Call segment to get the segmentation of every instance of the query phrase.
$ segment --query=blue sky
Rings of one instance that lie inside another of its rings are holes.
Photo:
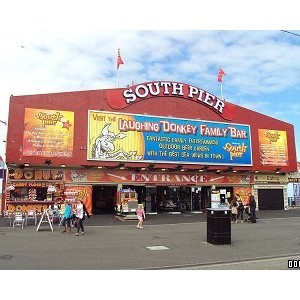
[[[44,6],[48,1],[41,2],[32,0],[25,3],[13,0],[4,5],[3,16],[0,22],[0,30],[2,47],[0,58],[0,78],[1,82],[0,97],[1,104],[0,119],[6,121],[10,94],[19,95],[110,88],[117,87],[116,55],[119,47],[124,64],[120,66],[120,87],[126,86],[132,82],[139,83],[147,81],[168,80],[183,82],[202,88],[220,97],[220,86],[217,80],[218,69],[221,65],[227,75],[223,79],[223,92],[225,100],[292,124],[295,128],[297,155],[300,161],[300,123],[299,119],[300,105],[300,36],[281,31],[286,30],[300,35],[300,31],[293,29],[293,10],[289,11],[289,19],[284,19],[285,12],[273,6],[272,19],[275,24],[270,21],[267,25],[257,17],[268,17],[261,6],[259,11],[245,4],[244,9],[237,14],[222,13],[225,4],[219,3],[221,11],[211,13],[212,6],[201,6],[199,17],[192,13],[193,1],[187,1],[185,7],[178,6],[178,2],[172,2],[177,8],[167,22],[157,20],[169,14],[169,6],[165,6],[158,1],[153,1],[151,7],[145,11],[142,7],[135,13],[122,2],[115,4],[108,4],[107,11],[111,14],[100,13],[96,5],[97,1],[85,1],[91,5],[80,6],[78,1],[65,1],[56,7],[56,1],[51,1],[52,5]],[[6,127],[0,123],[1,142],[5,137]],[[248,16],[256,12],[256,28]],[[0,142],[0,155],[4,157],[4,143]],[[278,20],[284,20],[278,29]],[[190,16],[185,20],[184,15]]]

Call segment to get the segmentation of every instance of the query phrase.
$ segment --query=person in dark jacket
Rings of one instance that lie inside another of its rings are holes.
[[[242,223],[244,222],[243,213],[245,209],[244,206],[243,202],[239,194],[236,194],[238,206],[237,209],[238,213],[237,215],[237,219],[236,224],[240,218],[241,222]]]
[[[250,213],[251,223],[256,223],[256,214],[255,209],[256,211],[256,203],[255,198],[250,192],[249,195],[249,200],[250,198],[249,203]]]

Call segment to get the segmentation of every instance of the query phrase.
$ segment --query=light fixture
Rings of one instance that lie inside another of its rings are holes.
[[[30,164],[28,163],[24,163],[25,168],[26,167],[30,166]]]
[[[162,168],[161,171],[166,171],[166,169],[164,168]]]
[[[120,163],[119,165],[119,169],[122,170],[124,170],[125,169],[124,164],[125,163]]]
[[[228,169],[228,171],[232,171],[233,173],[237,173],[237,169],[236,171],[233,166],[229,166]]]
[[[203,168],[199,169],[199,172],[208,171],[209,167],[210,166],[204,166]]]
[[[215,171],[217,172],[215,173],[220,173],[222,171],[219,169]]]
[[[145,170],[147,168],[143,167],[142,166],[141,170]]]
[[[279,174],[281,169],[282,168],[276,168],[275,171],[276,174]]]
[[[45,159],[45,164],[50,165],[52,164],[52,161],[49,159]]]
[[[100,169],[104,168],[101,166],[96,167],[99,169]]]
[[[186,170],[182,168],[180,171],[183,172]]]
[[[61,167],[64,168],[66,167],[66,164],[61,164]]]
[[[259,173],[259,171],[257,170],[255,170],[254,173]]]

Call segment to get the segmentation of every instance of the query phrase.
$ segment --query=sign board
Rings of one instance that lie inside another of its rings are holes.
[[[211,196],[211,208],[215,208],[219,207],[221,200],[220,195],[220,191],[212,191]]]
[[[53,232],[53,229],[52,222],[51,222],[48,210],[47,209],[45,210],[44,211],[41,217],[38,225],[36,231],[39,231],[41,224],[42,223],[48,223],[52,232]]]
[[[287,185],[264,185],[258,184],[260,185],[254,185],[254,189],[287,189]]]
[[[89,111],[88,149],[87,160],[107,161],[147,162],[152,163],[174,163],[179,164],[183,163],[211,165],[227,165],[252,166],[251,138],[250,127],[249,125],[204,121],[195,119],[179,119],[179,118],[117,113],[100,111]]]
[[[259,182],[268,182],[273,183],[277,182],[282,183],[287,183],[288,181],[288,177],[285,175],[279,175],[275,174],[277,175],[256,175],[254,176],[254,180],[256,183]]]

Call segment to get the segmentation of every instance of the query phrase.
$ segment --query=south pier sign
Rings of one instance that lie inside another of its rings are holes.
[[[137,102],[149,99],[158,98],[162,97],[163,98],[167,97],[172,98],[181,98],[184,100],[190,100],[210,108],[223,118],[227,120],[233,120],[235,113],[235,106],[200,88],[190,85],[182,83],[169,81],[157,81],[153,82],[143,83],[122,89],[111,90],[107,91],[107,101],[110,107],[114,109],[122,109]]]

